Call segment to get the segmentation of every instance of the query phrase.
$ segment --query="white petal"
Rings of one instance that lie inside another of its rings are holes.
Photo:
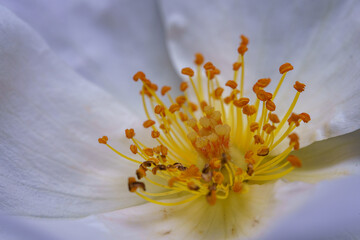
[[[244,1],[230,1],[225,4],[219,1],[215,1],[210,4],[206,1],[188,2],[184,1],[161,1],[162,10],[167,38],[167,42],[172,59],[178,69],[192,64],[194,53],[200,51],[217,66],[222,70],[224,80],[231,79],[231,64],[236,60],[237,54],[236,50],[240,34],[246,34],[250,39],[249,50],[246,56],[246,86],[250,94],[250,88],[258,78],[269,77],[277,82],[280,77],[278,70],[279,66],[285,62],[291,62],[295,68],[288,76],[277,98],[279,116],[283,115],[295,95],[295,90],[291,87],[296,80],[307,84],[306,90],[300,97],[300,101],[294,112],[308,112],[312,117],[312,121],[300,130],[302,145],[307,145],[313,141],[327,138],[350,132],[360,128],[360,97],[358,93],[360,89],[360,50],[358,42],[360,38],[358,13],[360,9],[359,1],[294,1],[290,3],[284,0],[270,1],[264,1],[260,2]]]
[[[278,184],[250,185],[249,192],[242,194],[231,194],[227,200],[218,200],[215,206],[210,206],[206,201],[204,196],[187,205],[183,205],[172,207],[164,207],[150,203],[140,206],[125,209],[112,213],[105,214],[101,217],[114,235],[121,239],[125,238],[138,239],[146,238],[151,239],[223,239],[258,236],[265,226],[272,224],[269,220],[274,214],[273,210],[280,201],[277,200],[286,196],[287,200],[292,200],[307,195],[311,190],[311,185],[306,185],[294,183],[290,184],[300,191],[289,193],[289,191],[278,191],[284,184]],[[277,196],[274,192],[278,192]]]
[[[296,240],[305,239],[331,240],[340,239],[358,239],[360,235],[359,225],[360,219],[360,192],[357,190],[360,183],[360,176],[353,176],[339,180],[320,183],[314,191],[311,199],[294,213],[278,222],[277,226],[263,240],[288,239],[292,239]]]
[[[360,174],[360,167],[359,163],[360,155],[360,150],[359,146],[360,138],[360,130],[344,135],[314,143],[311,145],[297,151],[290,153],[298,156],[302,160],[303,166],[296,170],[285,176],[285,178],[291,181],[297,181],[316,182],[320,180],[333,178],[343,176],[356,174]]]
[[[100,89],[77,75],[53,54],[42,40],[25,24],[1,6],[0,11],[0,70],[1,74],[0,85],[0,127],[0,157],[1,161],[0,176],[0,209],[15,214],[55,217],[66,216],[79,216],[117,209],[142,202],[126,191],[127,178],[130,164],[97,142],[98,138],[107,134],[115,147],[122,145],[127,148],[128,144],[119,136],[124,136],[123,129],[137,123],[137,119],[115,100]]]
[[[126,101],[130,98],[134,103],[133,111],[143,112],[139,105],[140,101],[136,94],[134,99],[133,85],[140,86],[132,81],[132,76],[139,70],[144,71],[151,80],[160,85],[169,84],[177,88],[179,79],[170,62],[165,45],[164,34],[157,5],[154,0],[144,1],[125,1],[109,0],[105,1],[91,0],[76,0],[64,2],[50,2],[46,0],[40,0],[32,1],[30,5],[27,0],[14,1],[8,0],[1,2],[36,30],[44,37],[51,47],[61,58],[81,75],[102,87],[122,101]]]

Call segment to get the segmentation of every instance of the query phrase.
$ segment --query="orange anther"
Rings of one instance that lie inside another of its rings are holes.
[[[152,138],[158,138],[160,136],[160,132],[158,131],[153,130],[151,133]]]
[[[253,88],[253,92],[257,94],[258,92],[261,88],[257,83],[255,84],[254,84]]]
[[[161,90],[161,95],[164,96],[167,92],[171,90],[171,87],[169,86],[163,86]]]
[[[168,154],[168,148],[166,146],[162,145],[160,145],[161,147],[161,153],[164,157],[165,156]]]
[[[184,96],[178,96],[175,100],[178,105],[181,106],[187,101],[186,97]]]
[[[240,192],[242,190],[243,186],[241,182],[239,181],[235,181],[234,186],[233,184],[232,190],[236,193]]]
[[[146,128],[148,128],[154,125],[155,123],[155,121],[151,120],[147,120],[143,123],[143,127]]]
[[[224,103],[227,104],[228,104],[234,99],[230,96],[228,96],[224,98]]]
[[[293,133],[289,135],[288,136],[290,140],[290,145],[293,145],[295,150],[298,150],[300,146],[299,143],[299,138],[297,134],[295,133]]]
[[[214,94],[216,99],[219,99],[221,96],[224,90],[223,88],[219,87],[215,89]]]
[[[299,113],[300,118],[306,123],[308,123],[311,119],[309,114],[305,113],[301,113],[300,115]]]
[[[286,63],[282,64],[279,68],[280,75],[281,74],[283,74],[289,71],[293,70],[293,66],[289,63]]]
[[[280,121],[277,115],[272,113],[268,113],[270,114],[268,115],[271,122],[275,123],[279,123]]]
[[[188,116],[182,112],[179,112],[179,115],[182,122],[184,122],[188,120]]]
[[[196,65],[200,65],[204,62],[204,58],[202,54],[201,53],[197,53],[195,54],[195,58],[194,62]]]
[[[136,146],[137,145],[130,145],[130,149],[133,154],[137,154],[138,150]]]
[[[214,182],[218,184],[222,184],[223,180],[224,182],[224,177],[222,173],[220,172],[218,172],[214,171],[213,174]]]
[[[161,105],[156,105],[154,109],[154,112],[157,114],[161,115],[165,115],[165,107]]]
[[[297,157],[293,155],[289,155],[287,159],[291,164],[294,168],[295,167],[300,168],[302,165],[301,160]]]
[[[257,94],[257,98],[262,101],[266,101],[271,99],[272,98],[272,94],[261,89],[255,94]]]
[[[141,79],[143,83],[145,86],[150,87],[152,83],[150,80],[145,78],[146,79]]]
[[[169,107],[169,111],[172,113],[174,113],[180,109],[180,106],[177,104],[173,104]]]
[[[255,132],[259,127],[259,124],[256,122],[254,122],[250,124],[250,130],[251,132]]]
[[[156,84],[152,83],[151,82],[150,87],[153,91],[157,91],[158,90],[158,86]]]
[[[188,83],[186,82],[182,82],[180,85],[180,90],[184,92],[188,87]]]
[[[140,179],[146,176],[146,171],[147,169],[142,166],[140,166],[139,169],[136,170],[136,174],[138,179]]]
[[[215,68],[215,66],[210,62],[206,62],[208,63],[205,63],[203,67],[204,67],[205,70],[214,70]]]
[[[296,81],[293,87],[299,92],[303,92],[305,88],[306,85],[297,81]]]
[[[221,160],[216,158],[212,158],[209,163],[210,168],[215,169],[220,169],[221,165]]]
[[[245,105],[242,109],[244,114],[250,116],[256,113],[257,110],[255,106],[253,105]]]
[[[237,83],[235,81],[231,80],[229,80],[228,82],[227,80],[226,86],[231,87],[229,88],[235,89],[237,87]]]
[[[137,72],[133,77],[134,82],[135,81],[138,81],[139,79],[144,80],[145,80],[145,76],[146,77],[144,73],[141,71]]]
[[[103,136],[103,137],[98,139],[98,142],[101,144],[107,144],[108,138],[107,136]]]
[[[263,146],[259,148],[257,152],[257,155],[260,156],[267,156],[269,153],[269,148],[264,146]]]
[[[274,102],[270,100],[267,100],[266,103],[266,108],[270,111],[272,112],[276,110],[276,106]]]
[[[206,75],[210,81],[211,80],[215,77],[215,71],[213,70],[209,70],[207,72],[206,70]]]
[[[168,181],[168,185],[169,187],[173,187],[173,186],[175,182],[181,180],[177,177],[173,177],[169,179],[171,180]]]
[[[213,70],[213,72],[215,75],[219,75],[221,73],[220,69],[216,68]]]
[[[244,98],[237,99],[239,100],[234,100],[233,103],[236,107],[241,107],[239,108],[243,107],[249,103],[250,99],[248,98],[242,97]]]
[[[147,148],[143,149],[144,152],[147,156],[152,157],[154,154],[153,149],[149,148]]]
[[[254,138],[255,144],[264,144],[264,142],[263,138],[259,135],[254,135]]]
[[[194,72],[191,68],[187,67],[185,69],[184,67],[181,71],[181,73],[190,77],[193,77],[194,76]]]
[[[245,35],[241,35],[240,37],[241,41],[241,44],[244,45],[248,45],[249,41],[249,40]]]
[[[248,49],[246,45],[245,44],[241,44],[238,49],[238,53],[243,56]]]
[[[125,134],[128,139],[132,139],[135,135],[135,133],[134,129],[130,128],[132,129],[127,129],[125,130]]]
[[[240,68],[242,64],[243,63],[237,62],[236,61],[233,65],[233,69],[234,71],[238,71]]]
[[[259,79],[256,84],[260,87],[263,88],[267,87],[270,83],[271,81],[271,79],[269,78],[262,78],[264,79]]]
[[[134,192],[138,189],[136,188],[141,188],[144,192],[145,190],[145,184],[141,182],[137,182],[134,177],[130,177],[129,179],[128,177],[128,187],[130,192]]]
[[[206,197],[207,201],[210,205],[215,205],[216,203],[216,190],[211,190],[207,195]]]
[[[300,121],[300,115],[293,113],[292,113],[287,121],[288,121],[289,125],[290,124],[294,122],[296,126],[299,126],[300,124],[299,119]]]
[[[242,174],[243,172],[244,171],[240,168],[237,168],[235,174],[235,176],[238,176]]]
[[[204,110],[204,109],[207,105],[208,107],[208,105],[206,101],[202,101],[200,104],[200,106],[202,110],[203,112]]]
[[[266,133],[269,134],[276,129],[276,127],[272,125],[269,125],[265,130]]]
[[[192,112],[194,112],[198,110],[198,106],[194,103],[192,102],[190,102],[188,103],[190,108]]]

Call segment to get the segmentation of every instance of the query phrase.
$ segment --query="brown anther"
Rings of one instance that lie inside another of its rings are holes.
[[[185,96],[178,96],[178,98],[177,96],[175,100],[176,102],[179,106],[182,106],[187,100]]]
[[[289,155],[287,159],[287,161],[289,161],[293,167],[299,168],[302,167],[302,163],[300,159],[297,157],[293,155]]]
[[[257,110],[255,106],[253,105],[245,105],[242,109],[243,113],[248,116],[250,116],[256,113]]]
[[[216,204],[216,190],[212,190],[207,194],[206,198],[208,203],[212,206]]]
[[[272,113],[269,113],[268,118],[269,116],[270,121],[274,123],[279,123],[280,121],[277,115]]]
[[[168,154],[168,148],[166,146],[162,145],[160,145],[161,147],[161,153],[164,157],[165,156]]]
[[[232,190],[236,193],[240,192],[242,190],[243,186],[241,182],[239,181],[235,181],[234,186],[233,184]]]
[[[175,113],[175,112],[180,110],[180,106],[177,104],[172,104],[169,108],[169,112],[174,113]]]
[[[133,77],[134,82],[135,81],[138,81],[139,79],[144,80],[145,80],[145,76],[146,77],[144,73],[141,71],[137,72]]]
[[[159,166],[156,166],[151,169],[153,170],[151,170],[153,175],[157,175],[156,174],[159,168],[157,167]]]
[[[262,101],[266,101],[271,99],[272,98],[272,94],[261,89],[259,90],[258,90],[256,94],[257,94],[257,98]]]
[[[182,112],[179,112],[180,119],[182,122],[186,122],[188,120],[188,116]]]
[[[234,71],[238,71],[242,65],[243,64],[239,62],[235,62],[233,65],[233,69]]]
[[[209,163],[211,169],[220,169],[221,165],[221,160],[217,158],[212,158]]]
[[[158,131],[153,130],[151,133],[152,138],[158,138],[160,136],[160,132]]]
[[[263,138],[259,135],[254,135],[254,138],[255,144],[264,144],[264,142]]]
[[[222,94],[224,90],[223,88],[219,87],[217,87],[214,92],[214,95],[216,99],[220,99]]]
[[[192,112],[196,112],[198,110],[198,106],[194,103],[192,102],[190,102],[188,103],[190,108]]]
[[[256,84],[257,85],[262,88],[264,88],[268,86],[270,84],[271,80],[270,78],[262,78],[264,79],[259,79]]]
[[[197,53],[195,54],[195,58],[194,62],[196,65],[200,65],[204,62],[204,58],[202,54],[201,53]]]
[[[247,170],[247,174],[250,176],[252,176],[253,172],[254,174],[253,164],[250,163],[246,166],[248,167]]]
[[[201,100],[200,107],[202,110],[203,112],[204,110],[204,108],[209,105],[207,103],[206,101],[202,101]]]
[[[302,92],[306,89],[305,88],[306,85],[297,81],[296,81],[294,85],[293,86],[298,92]]]
[[[145,184],[141,182],[137,182],[135,178],[133,177],[129,177],[128,180],[128,187],[130,192],[134,192],[138,189],[136,188],[140,188],[144,191],[146,191],[145,188]]]
[[[108,138],[107,136],[103,136],[103,137],[98,139],[98,142],[101,144],[107,144]]]
[[[162,165],[156,165],[160,168],[158,169],[162,171],[168,170],[167,169],[166,165],[160,164]]]
[[[237,100],[234,100],[233,103],[235,106],[240,108],[243,107],[249,103],[250,99],[245,97],[241,98]]]
[[[139,169],[136,170],[136,174],[138,179],[140,180],[142,178],[146,176],[146,173],[147,169],[145,168],[141,165],[140,165]]]
[[[194,76],[194,72],[191,68],[187,67],[185,69],[184,67],[181,71],[181,73],[190,77],[193,77]]]
[[[130,149],[133,154],[137,154],[138,150],[136,145],[130,145]]]
[[[269,148],[264,146],[263,146],[259,148],[257,152],[257,155],[260,156],[267,156],[269,153]]]
[[[125,129],[125,134],[128,139],[132,139],[135,135],[135,133],[134,129],[130,128],[132,129]]]
[[[182,82],[180,85],[180,89],[183,93],[188,87],[188,83],[186,82]]]
[[[152,161],[145,161],[140,165],[144,167],[144,168],[149,167],[151,167],[151,165],[155,165],[156,164]]]
[[[305,113],[303,113],[299,114],[299,115],[301,119],[302,120],[306,123],[308,123],[311,119],[309,114]]]
[[[289,71],[293,70],[293,66],[289,63],[286,63],[282,64],[279,68],[280,75],[281,74],[283,74]]]
[[[165,114],[165,107],[161,105],[156,105],[154,109],[154,112],[157,114],[164,116]]]
[[[144,128],[148,128],[154,125],[155,123],[155,121],[151,120],[146,120],[145,122],[144,120],[143,126]]]
[[[250,130],[251,132],[255,132],[259,127],[259,124],[256,122],[254,122],[250,124]]]
[[[203,67],[204,67],[205,70],[214,70],[215,68],[215,66],[210,62],[206,62],[208,63],[205,63]]]
[[[246,45],[244,44],[240,44],[240,46],[238,48],[238,53],[243,56],[248,49]]]
[[[187,185],[188,189],[193,191],[197,191],[201,188],[195,184],[195,183],[191,181],[192,182],[188,182]]]
[[[240,37],[241,41],[241,44],[246,45],[248,45],[249,41],[249,40],[245,35],[241,35]]]
[[[267,100],[266,103],[266,109],[272,112],[276,110],[276,106],[274,102],[270,100]]]
[[[163,96],[168,92],[172,89],[171,88],[170,86],[163,86],[161,90],[161,95]]]
[[[213,174],[214,182],[218,184],[222,184],[224,180],[224,177],[222,173],[220,172],[214,171]]]
[[[205,164],[205,165],[201,173],[201,177],[203,181],[208,182],[210,182],[212,178],[212,172],[210,167],[209,164]]]

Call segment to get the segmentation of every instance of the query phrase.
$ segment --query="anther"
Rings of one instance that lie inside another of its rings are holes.
[[[161,105],[156,105],[154,109],[154,112],[157,114],[164,116],[165,114],[165,107]]]
[[[255,144],[264,144],[264,142],[263,138],[259,135],[254,135],[254,138]],[[261,155],[257,154],[260,156],[263,156]]]
[[[133,154],[137,154],[138,150],[136,145],[130,145],[130,149]]]
[[[246,45],[242,44],[241,44],[238,49],[238,53],[243,56],[247,51],[248,49]]]
[[[190,108],[192,112],[194,112],[198,110],[198,106],[194,103],[192,102],[188,102]]]
[[[238,71],[240,68],[242,64],[239,62],[235,62],[233,65],[233,69],[234,71]]]
[[[270,78],[262,78],[264,79],[259,79],[256,84],[258,86],[262,88],[264,88],[268,86],[270,84],[271,80]]]
[[[233,103],[235,106],[240,108],[243,107],[249,103],[250,99],[248,98],[242,97],[244,98],[237,99],[239,100],[234,100]]]
[[[188,120],[188,116],[182,112],[179,112],[179,116],[181,121],[184,122],[186,122]]]
[[[269,113],[268,118],[269,116],[270,121],[274,123],[279,123],[280,121],[277,115],[272,113]]]
[[[281,74],[283,74],[289,71],[293,70],[293,66],[289,63],[286,63],[282,64],[279,68],[280,75]]]
[[[220,99],[224,90],[223,88],[219,87],[217,87],[214,92],[215,97],[216,99]]]
[[[160,132],[158,131],[153,130],[151,133],[152,138],[158,138],[160,136]]]
[[[180,90],[184,92],[188,87],[188,83],[186,82],[182,82],[180,85]]]
[[[214,182],[218,184],[222,184],[223,180],[224,182],[224,177],[222,173],[220,172],[218,172],[214,171],[213,174]]]
[[[311,119],[309,114],[305,113],[301,113],[300,115],[299,113],[300,118],[306,123],[308,123]]]
[[[128,180],[128,187],[130,192],[134,192],[138,189],[136,188],[140,188],[144,191],[146,191],[145,188],[145,184],[141,182],[135,181],[137,180],[133,177],[129,177]]]
[[[241,35],[240,37],[241,41],[241,44],[246,45],[248,45],[249,41],[249,40],[245,35]]]
[[[205,70],[214,70],[215,68],[215,66],[210,62],[206,62],[208,63],[205,63],[203,67],[204,67]]]
[[[180,110],[180,106],[177,104],[172,104],[169,108],[169,112],[174,113],[175,113],[175,112]]]
[[[154,154],[153,149],[149,148],[146,148],[143,150],[147,156],[152,157]]]
[[[253,105],[245,105],[242,109],[243,113],[248,116],[250,116],[256,113],[257,110],[255,106]]]
[[[300,146],[299,143],[299,138],[297,134],[295,133],[291,133],[293,134],[288,135],[289,140],[290,138],[290,142],[289,144],[294,146],[294,149],[297,150],[298,150]]]
[[[209,163],[210,168],[213,169],[220,169],[221,165],[221,160],[217,158],[212,158]]]
[[[269,148],[264,146],[263,146],[259,148],[257,152],[257,155],[260,156],[267,156],[269,153]]]
[[[241,191],[243,187],[241,182],[239,181],[235,181],[234,186],[233,184],[232,190],[236,193],[240,192]]]
[[[197,191],[201,188],[195,184],[195,183],[191,181],[190,183],[189,181],[187,185],[188,189],[189,189],[193,191]]]
[[[128,139],[132,139],[135,135],[135,133],[134,129],[130,128],[132,129],[127,129],[125,130],[125,134]]]
[[[170,86],[163,86],[161,90],[161,95],[163,96],[168,92],[172,89],[171,88]]]
[[[251,132],[255,132],[259,127],[259,124],[256,122],[254,122],[250,124],[250,130]]]
[[[305,88],[306,85],[297,81],[296,81],[293,87],[299,92],[303,92]]]
[[[136,81],[140,80],[138,79],[144,80],[146,76],[145,75],[142,71],[137,72],[133,77],[133,80]]]
[[[216,203],[216,190],[211,190],[207,195],[206,197],[207,201],[210,205],[215,205]]]
[[[138,179],[140,180],[142,178],[146,176],[146,170],[148,169],[144,168],[141,164],[139,168],[139,169],[136,170],[136,174]]]
[[[155,121],[151,120],[147,120],[143,123],[143,127],[146,128],[148,128],[154,125],[155,123]]]
[[[274,102],[270,100],[267,100],[266,103],[266,107],[270,112],[271,110],[271,112],[276,110],[276,106]]]
[[[287,159],[291,164],[294,168],[295,167],[300,168],[302,165],[301,160],[297,157],[293,155],[289,155]]]
[[[193,77],[194,76],[194,72],[191,68],[187,67],[185,69],[184,67],[181,71],[181,73],[190,77]]]
[[[204,113],[208,116],[209,116],[214,112],[215,108],[210,106],[205,106],[204,109]]]
[[[201,53],[197,53],[195,54],[195,58],[194,62],[196,65],[200,65],[204,62],[204,58],[202,54]]]
[[[107,136],[103,136],[103,137],[98,139],[98,142],[101,144],[107,144],[108,138]]]
[[[255,94],[257,94],[257,98],[262,101],[266,101],[271,99],[272,98],[272,94],[261,89]]]

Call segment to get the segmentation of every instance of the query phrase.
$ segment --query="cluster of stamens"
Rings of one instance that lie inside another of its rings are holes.
[[[244,56],[248,49],[249,40],[242,34],[240,45],[238,49],[238,59],[233,65],[234,76],[222,87],[218,78],[221,71],[210,62],[204,63],[204,57],[198,52],[195,56],[196,71],[188,67],[181,70],[183,75],[187,76],[188,80],[181,83],[179,88],[182,94],[174,99],[170,94],[171,86],[164,86],[159,90],[158,86],[150,81],[143,72],[139,72],[134,75],[133,80],[142,82],[141,96],[145,113],[147,118],[143,123],[144,129],[149,129],[151,137],[158,143],[150,148],[135,138],[135,129],[125,129],[125,135],[131,142],[130,151],[141,159],[130,157],[118,151],[108,144],[106,135],[99,139],[99,143],[105,144],[123,158],[139,164],[135,177],[130,177],[128,181],[129,192],[134,192],[143,198],[151,202],[164,205],[176,205],[192,201],[204,195],[210,205],[216,204],[217,199],[226,199],[230,192],[239,193],[244,193],[250,184],[275,180],[287,174],[297,167],[301,167],[301,161],[294,155],[288,156],[291,151],[299,149],[299,136],[292,131],[303,122],[310,122],[310,116],[306,113],[295,114],[293,111],[300,94],[306,86],[299,82],[295,82],[294,87],[296,94],[287,111],[281,118],[275,113],[276,107],[274,100],[284,80],[287,73],[293,69],[291,63],[286,63],[280,66],[279,71],[282,75],[273,94],[264,89],[272,82],[270,78],[259,79],[252,88],[256,98],[255,102],[250,105],[250,99],[244,96]],[[176,202],[163,202],[157,198],[180,193],[184,193],[183,200]],[[275,157],[270,154],[287,136],[289,140],[289,146]],[[163,192],[147,192],[142,178],[148,183],[164,188]],[[189,90],[196,98],[195,102],[189,101]],[[169,104],[165,104],[163,99],[166,95]]]

